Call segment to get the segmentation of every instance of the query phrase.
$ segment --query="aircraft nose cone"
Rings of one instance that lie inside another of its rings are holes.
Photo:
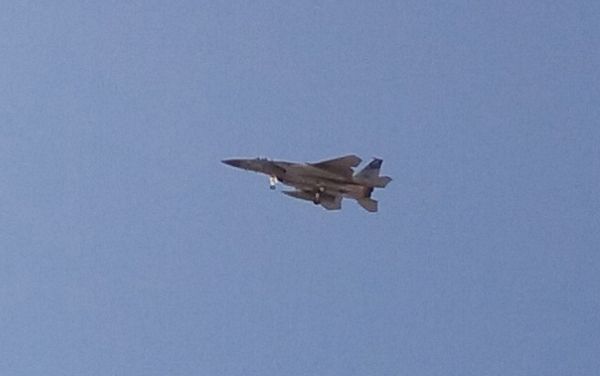
[[[230,159],[226,160],[222,160],[222,163],[235,167],[240,168],[242,168],[242,160],[238,159]]]

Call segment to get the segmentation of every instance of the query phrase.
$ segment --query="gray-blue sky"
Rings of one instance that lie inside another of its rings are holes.
[[[240,3],[63,1],[54,3],[18,2],[0,5],[0,179],[0,355],[1,375],[191,375],[450,375],[589,375],[599,370],[600,208],[600,76],[600,8],[596,2],[380,2]],[[270,191],[265,178],[220,165],[221,158],[262,156],[310,161],[351,153],[384,158],[383,171],[395,178],[386,190],[377,191],[381,212],[371,216],[349,201],[341,212],[330,212]]]

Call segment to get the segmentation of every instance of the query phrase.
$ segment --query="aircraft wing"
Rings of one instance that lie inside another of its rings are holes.
[[[348,178],[352,177],[354,172],[352,168],[357,166],[361,163],[361,159],[355,155],[348,155],[342,157],[310,164],[312,166],[334,173]]]
[[[319,201],[317,203],[321,205],[328,210],[337,210],[341,209],[342,195],[335,196],[327,194],[321,194]],[[283,191],[283,193],[291,197],[314,202],[315,196],[313,192],[301,190],[297,190],[293,191]]]

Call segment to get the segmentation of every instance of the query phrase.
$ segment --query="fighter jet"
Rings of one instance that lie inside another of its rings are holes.
[[[379,176],[382,159],[375,158],[359,172],[355,173],[353,169],[361,163],[361,159],[354,154],[314,163],[298,163],[283,161],[275,161],[262,158],[248,159],[229,159],[221,162],[231,166],[269,175],[270,189],[275,189],[276,183],[280,182],[296,189],[282,192],[287,195],[296,198],[309,201],[321,206],[328,210],[340,210],[343,197],[355,199],[359,205],[370,212],[378,212],[378,202],[370,197],[375,188],[384,188],[392,179],[387,176]]]

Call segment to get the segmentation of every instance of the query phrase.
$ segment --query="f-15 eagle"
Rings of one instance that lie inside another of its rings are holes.
[[[285,195],[304,200],[311,201],[315,204],[323,206],[327,210],[340,210],[343,197],[355,199],[364,209],[370,212],[378,212],[378,202],[370,197],[375,188],[384,188],[392,179],[387,176],[380,176],[380,170],[382,163],[382,159],[375,158],[361,170],[357,173],[352,169],[361,163],[361,159],[353,154],[337,158],[314,163],[300,163],[269,160],[261,158],[249,159],[230,159],[221,161],[231,166],[268,175],[270,180],[270,188],[274,189],[277,182],[296,188],[295,190],[283,191]]]

